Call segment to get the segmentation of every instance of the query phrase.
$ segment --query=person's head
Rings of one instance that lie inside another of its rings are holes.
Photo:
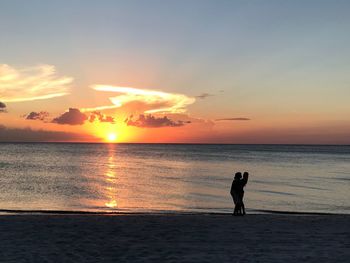
[[[248,172],[244,172],[243,175],[243,177],[248,176],[250,174]]]
[[[236,172],[234,178],[236,180],[238,180],[242,178],[242,176],[241,172]]]

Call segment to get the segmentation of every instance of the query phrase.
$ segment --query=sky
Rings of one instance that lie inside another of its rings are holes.
[[[350,144],[350,33],[350,1],[275,0],[227,1],[184,0],[174,1],[121,1],[113,0],[95,1],[89,0],[33,1],[3,0],[0,4],[0,141],[33,141],[191,143],[334,144]]]

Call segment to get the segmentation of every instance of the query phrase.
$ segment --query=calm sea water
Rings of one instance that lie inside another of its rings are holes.
[[[156,144],[90,144],[0,143],[0,209],[39,210],[64,210],[148,212],[156,211],[217,212],[232,212],[232,200],[229,193],[234,171],[248,171],[251,175],[245,191],[245,205],[251,211],[270,210],[308,212],[350,213],[350,146],[223,145],[178,145]]]

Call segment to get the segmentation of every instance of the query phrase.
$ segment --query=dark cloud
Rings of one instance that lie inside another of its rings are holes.
[[[89,118],[83,113],[79,111],[81,110],[74,108],[69,108],[69,111],[64,113],[58,117],[53,119],[52,122],[55,123],[60,124],[77,125],[81,125]]]
[[[44,121],[49,115],[49,113],[44,111],[40,111],[42,112],[31,112],[27,115],[25,117],[26,120],[39,120]]]
[[[8,128],[0,124],[0,142],[82,142],[99,141],[99,139],[90,135],[79,134],[75,133],[63,132],[53,131],[37,130],[33,130],[29,128]]]
[[[97,119],[101,122],[106,122],[110,123],[115,124],[115,118],[112,116],[105,115],[98,111],[95,111],[91,113],[89,117],[89,121],[92,122],[93,122]]]
[[[252,119],[242,117],[238,117],[236,118],[225,118],[217,119],[214,121],[248,121]]]
[[[75,108],[69,108],[69,111],[64,113],[61,115],[55,118],[50,122],[54,123],[63,124],[76,125],[80,125],[84,124],[87,120],[92,123],[93,122],[98,120],[100,122],[106,122],[110,123],[115,124],[115,118],[112,116],[105,115],[98,111],[94,111],[89,115],[82,113],[79,109]],[[28,120],[37,120],[46,121],[50,113],[43,111],[39,112],[31,112],[27,115],[22,116]]]
[[[0,101],[0,114],[2,112],[6,112],[6,104]]]
[[[201,99],[204,99],[210,96],[215,96],[212,94],[207,93],[203,93],[200,95],[194,97]]]
[[[170,119],[166,116],[162,117],[157,117],[150,115],[145,115],[141,114],[134,122],[132,115],[124,121],[129,126],[134,126],[144,128],[149,128],[170,127],[177,127],[185,125],[186,123],[190,123],[190,121],[184,121],[178,120],[180,121],[174,121]]]

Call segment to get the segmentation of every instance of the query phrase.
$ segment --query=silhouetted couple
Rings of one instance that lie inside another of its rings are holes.
[[[247,183],[249,174],[246,172],[243,173],[243,179],[241,172],[236,172],[238,173],[235,173],[234,179],[232,183],[231,190],[230,192],[235,206],[234,210],[233,215],[245,215],[245,209],[243,201],[244,194],[244,190],[243,189]]]

